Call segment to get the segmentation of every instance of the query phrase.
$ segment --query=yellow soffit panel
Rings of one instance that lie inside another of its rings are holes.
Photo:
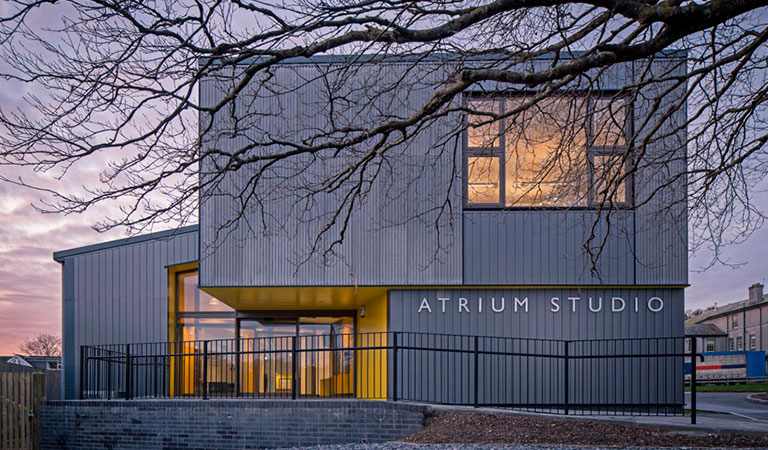
[[[368,301],[386,294],[392,288],[383,286],[369,287],[339,286],[320,286],[316,287],[201,287],[202,290],[237,310],[337,310],[354,309]]]
[[[408,289],[443,289],[447,290],[464,289],[579,289],[641,289],[680,288],[686,286],[626,286],[593,285],[571,286],[532,285],[526,286],[519,285],[515,286],[365,286],[358,287],[352,286],[254,287],[201,287],[200,289],[237,310],[335,310],[354,309],[374,299],[385,295],[389,290]]]

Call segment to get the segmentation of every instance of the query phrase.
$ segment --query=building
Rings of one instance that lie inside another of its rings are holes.
[[[685,335],[695,337],[697,346],[697,352],[718,352],[727,351],[727,334],[714,324],[690,324],[686,323],[685,328]],[[686,351],[689,352],[692,350],[692,344],[690,340],[686,344]]]
[[[631,177],[623,177],[611,201],[617,205],[609,224],[602,219],[595,198],[600,182],[595,170],[623,153],[627,140],[668,85],[644,85],[629,95],[618,95],[638,74],[637,62],[615,66],[590,82],[599,89],[588,94],[577,87],[565,93],[587,106],[575,140],[569,140],[573,192],[562,196],[526,192],[539,150],[517,148],[507,124],[482,125],[465,131],[458,153],[442,137],[466,120],[457,112],[430,124],[424,132],[403,143],[388,162],[387,175],[370,185],[351,219],[344,239],[329,258],[302,260],[323,228],[322,218],[335,211],[334,195],[317,196],[309,209],[286,196],[323,177],[322,167],[299,173],[292,167],[280,167],[292,175],[260,188],[260,204],[241,211],[238,196],[251,181],[252,172],[247,169],[221,174],[214,158],[205,159],[199,171],[205,189],[200,200],[199,225],[56,252],[63,274],[63,349],[65,397],[83,395],[83,346],[174,341],[194,342],[228,339],[242,352],[245,340],[271,338],[287,343],[296,337],[316,336],[329,346],[351,344],[322,336],[366,336],[376,347],[411,344],[392,341],[410,336],[482,336],[519,339],[531,346],[568,340],[682,338],[684,289],[688,283],[685,196],[682,178],[673,176],[684,171],[685,136],[671,124],[646,146],[648,160],[662,154],[678,155],[660,169],[650,162]],[[284,393],[297,388],[300,395],[325,395],[334,390],[327,383],[353,383],[348,393],[378,391],[365,398],[390,398],[405,389],[415,389],[412,399],[425,399],[427,387],[451,393],[463,391],[468,383],[439,378],[451,370],[432,371],[439,359],[383,359],[384,375],[372,381],[363,379],[364,359],[335,361],[333,369],[319,362],[298,361],[302,384],[298,388],[288,373],[290,361],[264,350],[256,362],[221,358],[215,370],[203,365],[210,383],[206,392]],[[251,85],[241,111],[260,110],[259,121],[241,121],[226,114],[216,115],[202,149],[228,149],[247,140],[256,141],[269,133],[297,134],[328,126],[327,82],[347,58],[334,57],[288,60],[270,78]],[[438,59],[419,62],[369,58],[357,64],[339,96],[362,110],[348,110],[348,120],[373,120],[393,108],[406,115],[429,98],[430,90],[456,68]],[[644,402],[683,404],[682,361],[667,360],[665,377],[677,373],[675,382],[653,374]],[[483,84],[460,99],[475,109],[498,111],[519,103],[525,89],[499,91]],[[532,366],[517,377],[517,386],[535,386],[568,399],[568,378],[550,389]],[[232,74],[202,81],[200,102],[210,106],[222,97]],[[594,273],[582,244],[593,231],[604,245]],[[649,67],[685,71],[685,59],[674,53],[657,56]],[[387,93],[392,101],[365,107],[361,85]],[[487,401],[515,405],[526,393],[490,391]],[[490,364],[475,369],[474,385],[486,386],[498,367]],[[639,375],[649,369],[631,365],[600,376]],[[552,129],[546,116],[533,116],[528,132]],[[196,343],[173,348],[209,355],[211,350]],[[623,381],[592,379],[597,398],[607,385]],[[592,112],[611,107],[621,119],[611,121]],[[420,378],[419,386],[398,384],[413,381],[396,375],[396,369]],[[670,103],[684,95],[684,87],[672,87]],[[561,113],[556,95],[543,108]],[[181,380],[177,396],[197,389]],[[676,110],[669,119],[684,124],[684,111]],[[530,151],[529,159],[511,159],[514,153]],[[199,370],[185,366],[176,370],[176,375]],[[465,356],[457,356],[450,367],[457,368]],[[481,123],[482,117],[469,116],[468,123]],[[642,402],[629,394],[623,403]],[[329,156],[326,167],[340,162]],[[447,198],[453,208],[441,208]]]
[[[748,288],[748,297],[743,300],[711,308],[698,315],[691,318],[687,322],[693,324],[707,324],[715,326],[724,331],[725,335],[721,341],[711,337],[702,348],[706,351],[768,351],[768,297],[763,293],[764,288],[762,284],[756,283]]]
[[[25,356],[17,354],[11,357],[4,357],[0,356],[0,363],[18,365],[23,367],[40,369],[45,370],[61,370],[62,367],[61,362],[61,357],[55,356]]]

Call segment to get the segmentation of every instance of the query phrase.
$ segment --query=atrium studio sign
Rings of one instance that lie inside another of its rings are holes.
[[[635,297],[627,298],[616,296],[611,297],[593,296],[584,297],[580,296],[559,297],[555,296],[549,299],[548,308],[551,313],[571,312],[576,313],[581,304],[586,306],[589,312],[596,313],[607,311],[614,313],[620,313],[625,311],[637,313],[648,310],[653,313],[658,313],[664,309],[664,300],[660,297],[654,296],[646,298]],[[529,309],[529,297],[486,297],[478,296],[476,297],[439,297],[432,299],[423,297],[418,308],[417,313],[444,313],[452,310],[461,313],[482,312],[502,313],[509,309],[516,313],[520,312],[527,313]]]

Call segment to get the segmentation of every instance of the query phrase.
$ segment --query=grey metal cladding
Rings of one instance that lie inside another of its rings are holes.
[[[463,249],[464,285],[573,285],[596,284],[619,285],[687,285],[687,219],[685,178],[680,176],[685,170],[685,107],[677,108],[675,103],[684,97],[685,84],[674,88],[675,80],[671,76],[669,81],[646,85],[638,91],[633,103],[633,122],[638,134],[637,145],[645,142],[633,182],[636,209],[604,212],[598,222],[594,211],[573,209],[569,211],[541,210],[465,211]],[[616,90],[632,83],[635,77],[646,70],[675,75],[685,70],[685,60],[677,58],[657,58],[649,62],[628,63],[614,67],[594,78],[595,85],[589,87],[598,90]],[[651,134],[648,125],[641,127],[645,117],[653,119],[667,117],[661,128]],[[591,253],[584,248],[595,222],[596,236],[590,243]],[[538,60],[533,64],[543,69],[546,61]],[[595,251],[604,239],[605,245],[601,251]],[[486,85],[484,89],[493,90],[493,85]],[[654,110],[653,104],[658,101],[660,106]],[[600,256],[593,265],[593,256]]]
[[[353,214],[343,240],[331,254],[321,255],[338,234],[345,215],[340,215],[319,244],[320,252],[307,259],[321,228],[333,221],[335,209],[354,181],[333,192],[315,192],[307,199],[307,187],[319,186],[332,168],[339,168],[370,150],[371,142],[344,151],[341,155],[318,154],[291,162],[283,161],[263,172],[250,204],[243,209],[243,195],[251,194],[251,179],[259,165],[251,164],[222,176],[215,169],[216,158],[206,158],[201,175],[203,181],[223,177],[215,188],[207,189],[201,200],[201,284],[209,286],[278,285],[315,285],[460,284],[462,280],[461,239],[461,190],[456,181],[456,165],[459,155],[458,140],[443,141],[441,138],[460,122],[431,122],[419,135],[389,150],[386,160],[374,157],[365,171],[364,189],[355,199]],[[262,146],[268,139],[292,138],[328,128],[329,114],[338,126],[368,127],[387,116],[406,117],[431,96],[433,84],[444,77],[445,69],[438,64],[416,64],[360,65],[353,68],[329,65],[290,64],[275,69],[270,79],[251,83],[234,108],[242,115],[237,123],[225,114],[216,116],[210,135],[202,148],[231,150],[248,145],[258,146],[260,154],[280,151],[280,145]],[[230,81],[226,78],[202,85],[202,98],[210,102],[219,97]],[[356,72],[342,74],[347,81],[340,85],[341,70]],[[408,83],[399,83],[400,77],[407,77]],[[369,179],[378,172],[374,182]]]
[[[176,234],[158,233],[159,237],[145,236],[141,240],[75,254],[63,258],[63,359],[64,371],[63,390],[65,398],[74,398],[78,395],[79,359],[79,348],[83,345],[166,341],[168,316],[168,283],[166,266],[198,260],[198,234],[196,230]]]
[[[639,143],[647,142],[644,151],[646,155],[641,161],[635,183],[636,223],[636,276],[638,284],[688,284],[688,246],[686,178],[679,176],[685,172],[687,140],[686,130],[687,114],[685,103],[679,108],[675,105],[685,97],[685,83],[675,87],[674,75],[681,75],[687,70],[685,59],[657,59],[646,68],[647,63],[635,62],[637,72],[648,70],[654,73],[669,74],[666,81],[649,85],[640,90],[637,97],[635,111],[650,113],[653,119],[667,118],[656,133],[640,133]],[[635,119],[636,127],[643,114],[636,114]],[[658,101],[658,107],[653,109],[653,104]]]
[[[388,164],[371,166],[383,172],[358,201],[343,241],[328,258],[316,257],[305,260],[322,224],[332,216],[342,191],[313,196],[311,202],[294,200],[302,185],[317,185],[329,167],[338,167],[349,155],[308,159],[293,165],[283,164],[265,173],[255,194],[262,203],[240,210],[257,165],[245,165],[235,173],[217,174],[214,157],[205,159],[200,179],[221,176],[220,184],[201,195],[201,283],[210,286],[285,285],[477,285],[538,284],[683,285],[687,283],[687,224],[683,173],[685,165],[685,130],[674,128],[685,121],[685,108],[675,111],[644,148],[644,159],[634,180],[635,210],[612,212],[610,222],[599,221],[592,245],[606,244],[594,265],[584,247],[596,212],[587,210],[555,211],[461,211],[461,176],[456,169],[461,148],[440,139],[460,122],[456,115],[431,124],[421,134],[390,152]],[[369,126],[388,113],[405,117],[423,102],[452,67],[431,62],[416,64],[362,64],[349,68],[342,78],[333,64],[290,64],[276,69],[268,80],[253,81],[239,99],[234,113],[242,119],[234,123],[229,112],[215,116],[211,134],[202,146],[226,151],[249,145],[274,153],[279,146],[263,146],[266,136],[292,138],[328,128],[329,105],[333,103],[336,125]],[[592,77],[590,89],[619,90],[644,71],[646,62],[620,64]],[[636,129],[671,81],[641,88],[632,106]],[[213,104],[237,78],[230,72],[200,84],[203,104]],[[651,61],[649,70],[685,70],[682,59],[662,57]],[[660,109],[651,114],[655,119],[682,96],[682,87],[666,92]],[[420,214],[446,202],[451,202],[434,228],[435,214]],[[319,245],[324,249],[336,237],[337,223]],[[472,87],[480,92],[499,90],[492,82]],[[544,69],[551,61],[541,57],[530,64]],[[445,186],[453,186],[446,197]],[[409,81],[398,84],[403,76]],[[308,170],[301,163],[311,163]]]
[[[647,352],[683,352],[683,289],[442,289],[404,290],[389,291],[389,330],[404,332],[399,341],[400,347],[419,346],[433,339],[448,347],[473,350],[476,341],[481,351],[488,350],[563,355],[562,340],[568,340],[572,356],[587,354],[588,346],[604,353],[627,354],[638,350],[641,342],[632,338],[644,338],[642,346]],[[564,402],[564,383],[570,383],[569,402],[574,403],[683,403],[683,358],[623,358],[617,361],[570,359],[570,377],[565,380],[562,359],[537,357],[480,355],[478,402],[541,403]],[[472,354],[436,352],[426,355],[404,349],[400,351],[398,370],[409,375],[398,380],[398,397],[418,401],[431,401],[437,397],[436,393],[447,392],[453,396],[449,401],[473,404]],[[554,310],[552,298],[556,298],[559,309]],[[430,305],[430,311],[422,307],[424,300]],[[420,333],[440,333],[438,338]],[[458,336],[487,336],[476,339]]]
[[[619,211],[612,213],[610,226],[600,219],[596,228],[592,255],[583,249],[598,214],[593,211],[522,210],[518,211],[464,211],[464,285],[499,285],[514,284],[533,285],[634,284],[634,261],[631,243],[634,237],[634,213],[630,211]],[[601,250],[597,249],[605,236],[605,244]]]
[[[670,337],[683,335],[683,289],[516,289],[424,289],[420,290],[394,289],[389,292],[389,331],[395,331],[551,339],[609,339],[647,337]],[[652,312],[647,306],[647,301],[652,297],[660,297],[665,304],[660,312]],[[623,298],[626,307],[620,312],[610,312],[612,297]],[[432,312],[418,311],[424,297],[429,300]],[[528,313],[520,305],[515,313],[515,298],[522,300],[527,297]],[[459,297],[468,299],[468,312],[459,312]],[[551,301],[552,297],[559,297],[560,311],[551,312]],[[500,309],[504,297],[504,312],[494,312],[492,306],[495,298],[496,309]],[[438,298],[449,298],[444,312]],[[567,297],[579,297],[573,313],[573,304]],[[590,305],[594,309],[601,307],[601,312],[590,312]],[[482,298],[483,306],[479,312],[478,298]],[[636,313],[634,303],[636,296],[639,302]]]

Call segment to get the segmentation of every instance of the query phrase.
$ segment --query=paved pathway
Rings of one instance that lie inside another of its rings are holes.
[[[615,450],[617,447],[597,446],[562,446],[540,445],[482,445],[460,444],[430,444],[426,445],[395,443],[387,444],[355,444],[323,445],[308,447],[294,447],[293,450],[412,450],[416,449],[423,450],[531,450],[575,450],[608,449]],[[626,450],[648,450],[669,449],[669,447],[621,447]],[[716,448],[711,448],[707,450],[719,450]]]
[[[697,393],[697,410],[701,410],[732,414],[738,416],[751,420],[766,421],[766,429],[768,429],[768,405],[764,405],[747,401],[746,398],[749,393],[735,393],[731,392],[715,393],[708,392],[706,393]],[[686,408],[690,408],[690,394],[686,392]]]

